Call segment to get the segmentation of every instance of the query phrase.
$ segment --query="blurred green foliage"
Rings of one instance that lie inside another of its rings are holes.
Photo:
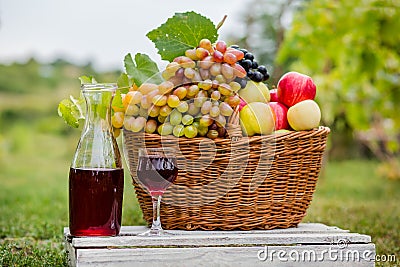
[[[359,156],[373,156],[388,164],[388,171],[382,171],[383,175],[400,178],[400,166],[397,158],[400,152],[400,122],[398,101],[400,97],[400,35],[396,33],[400,27],[400,1],[364,0],[347,1],[343,0],[285,0],[279,1],[265,0],[263,1],[254,1],[244,16],[247,30],[244,35],[235,40],[253,52],[263,64],[268,64],[273,75],[268,82],[270,87],[274,86],[285,72],[296,71],[304,73],[312,77],[317,85],[317,99],[322,111],[322,123],[332,129],[330,141],[330,156],[341,159]]]

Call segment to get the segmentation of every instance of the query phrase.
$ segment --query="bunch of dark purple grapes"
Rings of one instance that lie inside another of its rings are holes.
[[[231,47],[238,50],[242,51],[244,54],[244,58],[238,61],[237,63],[238,63],[245,69],[247,73],[247,77],[251,80],[255,82],[260,82],[268,80],[270,77],[266,67],[263,65],[258,65],[258,62],[254,59],[254,55],[250,52],[249,53],[246,49],[240,48],[240,47],[236,45],[232,45]]]

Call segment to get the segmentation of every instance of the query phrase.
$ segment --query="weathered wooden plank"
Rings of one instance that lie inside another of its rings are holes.
[[[75,238],[70,236],[68,228],[64,229],[66,244],[70,266],[152,266],[156,265],[163,266],[266,266],[352,266],[374,266],[374,262],[369,260],[375,258],[375,247],[370,236],[360,234],[321,224],[301,224],[297,227],[286,229],[239,231],[171,231],[175,235],[167,237],[141,237],[136,235],[148,229],[143,226],[125,226],[121,228],[121,235],[116,237],[89,237]],[[315,258],[306,259],[300,258],[293,260],[290,255],[306,256]],[[257,255],[269,255],[265,261],[258,260]],[[282,254],[286,254],[286,259],[279,259]],[[334,252],[331,256],[328,251]]]
[[[329,226],[319,223],[301,223],[296,227],[284,229],[276,229],[268,230],[269,233],[295,233],[316,232],[349,232],[349,230],[344,230],[339,228],[335,226]],[[228,232],[231,233],[238,234],[265,233],[265,230],[256,230],[242,231],[238,230],[226,231],[220,231],[216,230],[212,231],[192,231],[178,230],[174,230],[174,232],[178,233],[183,233],[186,235],[197,234],[200,232],[207,233],[207,235],[212,235],[224,233],[224,234]],[[132,235],[137,234],[143,232],[148,229],[146,226],[122,226],[121,228],[120,235]],[[68,228],[65,229],[68,231]]]
[[[301,223],[296,227],[284,229],[276,229],[268,230],[269,233],[297,233],[320,232],[349,232],[349,230],[344,230],[339,228],[335,226],[327,226],[323,224],[319,223]],[[173,230],[175,233],[189,235],[203,233],[208,234],[206,235],[226,234],[227,232],[237,234],[265,233],[265,230],[256,230],[242,231],[238,230],[228,231],[193,231],[177,230]],[[129,235],[135,235],[145,231],[148,229],[146,226],[121,226],[120,236]],[[69,228],[65,226],[64,231],[64,235],[69,235]]]
[[[228,232],[224,234],[215,234],[211,236],[204,233],[187,235],[181,234],[165,237],[152,237],[130,236],[106,237],[84,238],[73,238],[72,245],[79,248],[86,247],[124,247],[128,246],[133,247],[160,246],[214,246],[218,245],[225,246],[261,245],[280,244],[333,244],[338,242],[349,243],[367,243],[371,242],[371,237],[367,235],[363,235],[355,233],[306,233],[298,234],[294,233],[282,234],[259,233],[247,234],[232,234]]]
[[[295,266],[344,266],[365,267],[374,266],[375,248],[373,244],[352,244],[342,249],[337,249],[338,252],[329,255],[328,251],[333,247],[328,245],[290,246],[270,246],[266,248],[261,246],[253,247],[211,247],[189,248],[138,248],[116,249],[84,249],[78,250],[77,255],[78,266],[190,266],[275,266],[280,267]],[[269,257],[264,256],[266,252]]]

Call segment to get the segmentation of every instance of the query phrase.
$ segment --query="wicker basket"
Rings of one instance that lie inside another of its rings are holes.
[[[216,229],[227,230],[238,229],[242,230],[261,229],[286,228],[295,226],[302,220],[311,201],[321,167],[322,157],[330,129],[326,127],[321,127],[310,131],[289,132],[272,135],[221,139],[196,138],[190,139],[169,136],[165,137],[155,134],[135,133],[124,130],[124,139],[125,151],[132,177],[133,183],[141,209],[145,220],[150,224],[152,219],[152,205],[151,198],[138,182],[136,176],[137,159],[138,147],[158,147],[165,146],[176,147],[180,152],[178,159],[179,174],[174,184],[170,186],[164,195],[161,210],[162,227],[166,229],[203,230],[212,230]]]

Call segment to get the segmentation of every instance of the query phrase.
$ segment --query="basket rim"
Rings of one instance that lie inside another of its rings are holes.
[[[295,139],[300,137],[307,138],[316,135],[328,135],[331,131],[329,127],[325,126],[320,126],[309,130],[305,130],[299,131],[289,130],[285,132],[272,133],[267,135],[255,135],[250,137],[244,136],[239,137],[239,139],[245,139],[249,141],[256,141],[262,139],[276,138],[277,140],[289,138],[290,139]],[[134,132],[127,130],[123,127],[123,131],[124,135],[127,131],[130,134],[143,134],[147,138],[163,138],[183,140],[190,140],[194,142],[206,139],[214,140],[212,141],[217,142],[226,142],[227,140],[231,140],[231,138],[224,138],[218,137],[214,139],[211,139],[207,137],[200,137],[188,138],[184,136],[182,137],[177,137],[170,135],[163,136],[156,133]]]

